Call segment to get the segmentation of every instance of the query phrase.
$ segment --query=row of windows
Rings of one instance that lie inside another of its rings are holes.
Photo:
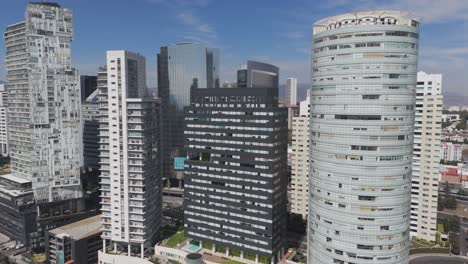
[[[314,53],[318,53],[323,52],[328,50],[329,51],[339,50],[353,48],[379,47],[392,48],[405,48],[405,49],[409,48],[413,49],[417,48],[417,45],[413,43],[401,43],[393,42],[389,43],[373,42],[364,42],[362,43],[346,44],[336,45],[332,45],[326,46],[319,48],[314,49]]]
[[[416,54],[389,53],[367,52],[369,53],[349,53],[339,54],[328,56],[319,57],[314,59],[313,62],[314,64],[319,63],[325,63],[341,61],[349,62],[355,59],[359,61],[359,60],[364,59],[376,59],[374,60],[383,59],[399,59],[407,61],[414,61],[417,59]]]
[[[332,81],[355,80],[353,81],[360,80],[371,80],[392,79],[408,79],[412,77],[412,75],[404,74],[366,74],[364,75],[340,75],[339,77],[334,75],[330,75],[330,77],[318,78],[312,78],[313,82]]]
[[[332,35],[316,39],[314,39],[314,44],[320,43],[327,40],[331,41],[339,39],[354,38],[376,37],[382,36],[380,37],[387,36],[393,36],[417,38],[419,37],[417,33],[402,31],[387,31],[383,32],[367,32],[351,33],[347,33]]]

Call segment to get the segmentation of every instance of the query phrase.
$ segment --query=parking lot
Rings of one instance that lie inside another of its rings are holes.
[[[26,248],[22,245],[21,244],[17,245],[16,241],[12,240],[4,234],[0,233],[0,260],[9,256],[16,255],[26,252]]]

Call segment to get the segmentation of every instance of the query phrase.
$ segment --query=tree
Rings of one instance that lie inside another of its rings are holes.
[[[454,160],[445,160],[441,159],[440,162],[440,164],[446,165],[457,166],[459,162],[460,161]]]
[[[453,209],[452,210],[456,209],[457,205],[457,201],[454,197],[450,196],[449,196],[444,199],[444,207],[449,209]]]
[[[467,120],[465,119],[461,119],[463,120],[460,120],[456,126],[456,129],[459,130],[463,130],[467,129]]]
[[[438,202],[438,211],[443,211],[445,208],[444,199],[443,197],[439,197]]]
[[[447,218],[447,230],[451,231],[452,232],[459,232],[460,228],[460,221],[458,217],[456,216],[451,216]]]
[[[446,180],[444,188],[444,192],[447,194],[451,192],[450,191],[449,182],[447,181]]]
[[[306,222],[300,214],[294,214],[292,213],[288,215],[288,219],[287,226],[288,230],[297,233],[305,233],[306,231],[306,226],[307,226]]]
[[[459,237],[458,234],[454,233],[450,233],[449,237],[450,241],[450,243],[451,253],[455,255],[459,255],[460,253]]]

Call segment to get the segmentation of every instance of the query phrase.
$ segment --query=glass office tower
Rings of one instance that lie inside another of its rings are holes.
[[[310,199],[309,206],[308,263],[377,263],[384,264],[408,263],[410,214],[411,170],[412,163],[415,95],[418,46],[418,19],[406,12],[389,11],[375,11],[352,13],[326,18],[315,23],[313,29],[313,51],[311,105],[310,164]]]
[[[190,105],[190,91],[191,87],[199,88],[197,87],[220,88],[219,73],[219,49],[211,48],[207,48],[204,44],[198,43],[180,43],[175,45],[161,47],[158,56],[158,92],[161,99],[162,123],[162,144],[163,170],[163,177],[167,179],[167,187],[175,186],[182,187],[183,179],[183,162],[186,155],[183,149],[184,107]]]

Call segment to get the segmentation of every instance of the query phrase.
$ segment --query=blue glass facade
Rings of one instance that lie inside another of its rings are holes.
[[[200,87],[219,88],[220,53],[219,49],[206,47],[203,43],[182,43],[174,45],[161,47],[158,57],[158,92],[161,99],[162,115],[162,137],[163,177],[171,179],[176,178],[181,181],[183,177],[181,173],[175,173],[175,158],[184,156],[183,139],[184,115],[184,107],[189,106],[190,102],[190,91],[191,87]]]

